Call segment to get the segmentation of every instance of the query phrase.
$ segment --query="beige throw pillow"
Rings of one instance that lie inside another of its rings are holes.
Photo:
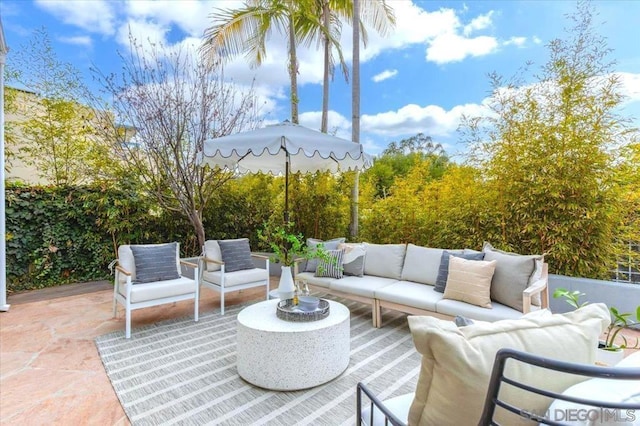
[[[490,296],[491,281],[495,270],[496,261],[485,261],[469,260],[451,256],[449,262],[449,271],[443,298],[447,299],[451,299],[460,301],[486,308],[492,308]]]
[[[422,354],[421,370],[408,420],[410,425],[477,425],[481,414],[496,353],[500,349],[506,347],[564,361],[593,364],[599,336],[610,323],[610,315],[605,304],[593,303],[566,314],[550,314],[545,310],[525,315],[521,319],[490,322],[479,322],[463,327],[458,327],[452,322],[425,316],[408,316],[409,324],[417,351]],[[562,392],[570,386],[584,379],[577,376],[523,367],[514,368],[508,365],[507,375],[517,380],[521,379],[534,386],[539,386],[551,391]],[[552,400],[544,397],[532,397],[527,397],[528,409],[533,412],[544,413]],[[522,401],[522,392],[507,386],[500,394],[509,401]],[[502,412],[501,424],[518,424],[524,419],[514,415],[509,416]]]

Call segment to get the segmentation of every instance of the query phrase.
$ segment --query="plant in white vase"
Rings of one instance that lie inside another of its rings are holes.
[[[312,248],[307,245],[302,234],[293,232],[293,224],[291,222],[282,226],[274,226],[269,224],[265,224],[263,229],[258,231],[258,238],[269,246],[272,252],[271,260],[282,265],[282,271],[278,289],[279,297],[283,300],[292,298],[295,290],[295,287],[291,268],[296,263],[303,260],[318,259],[330,264],[334,261],[329,252],[325,250],[322,244]],[[322,269],[322,261],[318,266]]]

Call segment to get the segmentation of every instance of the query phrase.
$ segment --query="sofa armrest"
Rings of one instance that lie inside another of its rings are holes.
[[[131,272],[128,271],[122,267],[118,265],[116,265],[115,268],[117,271],[127,276],[131,276],[132,275]]]
[[[196,263],[185,261],[187,260],[180,259],[180,264],[188,267],[195,268],[193,269],[198,268],[198,265]]]
[[[549,305],[548,286],[548,266],[545,262],[543,265],[543,272],[541,278],[536,281],[523,291],[523,313],[529,313],[531,310],[531,301],[533,296],[540,293],[541,303],[541,308],[548,309]]]

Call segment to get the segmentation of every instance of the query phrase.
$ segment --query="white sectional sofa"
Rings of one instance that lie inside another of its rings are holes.
[[[486,267],[491,260],[495,268],[489,288],[481,287],[480,292],[491,296],[490,305],[479,306],[459,299],[467,300],[466,295],[442,293],[435,290],[445,249],[423,247],[410,244],[377,244],[361,243],[365,253],[362,276],[346,275],[341,278],[316,276],[313,271],[303,271],[296,274],[296,281],[305,283],[313,290],[366,303],[372,305],[372,320],[374,327],[381,327],[383,309],[395,310],[415,315],[429,315],[445,319],[452,319],[459,315],[473,320],[490,321],[519,318],[530,311],[548,307],[548,279],[547,266],[540,256],[522,256],[496,250],[486,243],[483,251],[486,262],[477,262],[472,265],[483,263]],[[455,257],[481,252],[470,250],[445,250]],[[474,282],[468,284],[470,294],[478,291]],[[456,268],[464,261],[455,260]],[[458,268],[454,272],[458,277]],[[453,279],[452,270],[449,278]]]

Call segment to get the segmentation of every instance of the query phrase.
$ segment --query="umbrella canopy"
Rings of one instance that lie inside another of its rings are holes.
[[[262,172],[285,176],[285,221],[288,221],[288,172],[312,173],[318,171],[329,171],[333,173],[350,170],[363,170],[369,168],[373,163],[372,157],[364,152],[361,144],[336,137],[285,121],[285,122],[255,130],[244,132],[205,141],[203,150],[198,157],[200,165],[208,164],[213,167],[218,166],[241,174]]]

